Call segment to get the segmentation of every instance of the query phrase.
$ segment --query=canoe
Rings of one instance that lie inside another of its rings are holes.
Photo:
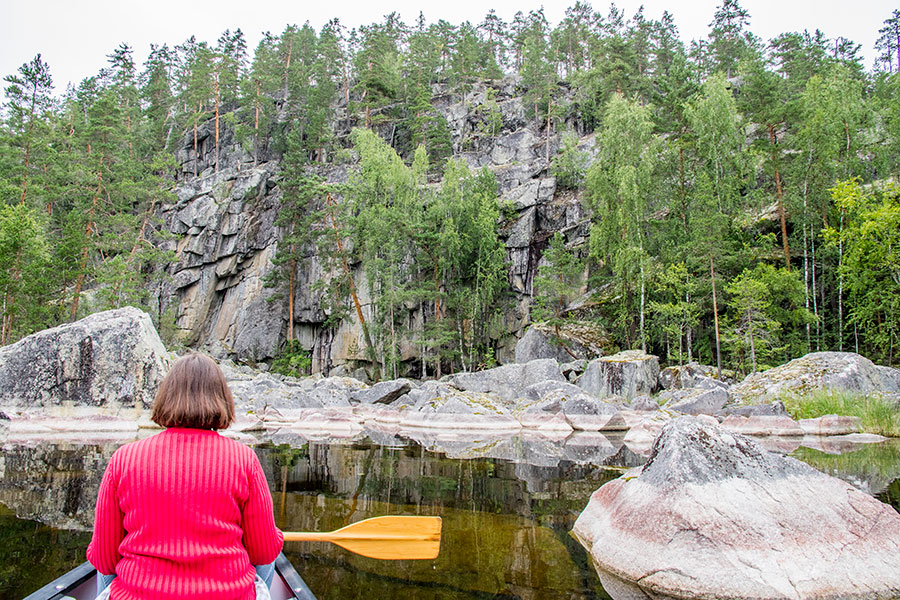
[[[94,600],[96,592],[96,571],[90,563],[85,562],[78,566],[28,596],[23,600]],[[275,561],[275,574],[270,591],[273,600],[317,600],[288,559],[281,553]]]

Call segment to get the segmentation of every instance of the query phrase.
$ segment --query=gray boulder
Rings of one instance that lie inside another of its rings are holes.
[[[877,366],[869,360],[858,354],[846,352],[819,352],[809,354],[764,372],[752,374],[730,389],[731,394],[738,402],[746,404],[757,403],[786,395],[803,395],[819,390],[829,390],[859,394],[866,394],[882,392],[891,392],[894,385],[893,372]]]
[[[735,381],[729,377],[732,372],[723,372],[723,381],[717,379],[717,368],[713,366],[703,365],[695,362],[691,362],[684,365],[671,366],[661,370],[659,376],[659,386],[665,390],[698,387],[698,384],[712,380],[724,388]]]
[[[599,488],[575,523],[574,535],[591,554],[603,584],[628,593],[628,598],[783,599],[861,599],[888,598],[900,595],[900,513],[840,480],[824,474],[792,458],[769,453],[749,439],[693,417],[682,417],[667,424],[656,440],[646,464]]]
[[[406,427],[452,430],[473,430],[502,431],[517,430],[522,427],[506,407],[504,402],[496,395],[456,389],[452,386],[442,382],[429,381],[395,401],[393,405],[401,411],[398,419],[401,426]]]
[[[350,398],[351,402],[366,404],[389,404],[410,391],[414,384],[410,381],[406,379],[400,379],[388,381],[380,382],[372,386],[367,389],[357,390],[350,394]]]
[[[629,405],[630,409],[634,411],[645,412],[651,412],[659,410],[660,407],[658,402],[653,400],[649,395],[641,395],[632,399]]]
[[[729,400],[728,393],[724,387],[713,386],[713,389],[694,388],[669,390],[661,393],[658,397],[662,400],[667,400],[666,408],[680,413],[693,415],[704,414],[712,415],[723,408]]]
[[[804,432],[799,423],[787,415],[753,415],[749,416],[729,415],[721,423],[722,427],[732,432],[745,435],[760,436],[803,436]]]
[[[638,350],[623,351],[611,356],[598,358],[590,362],[582,375],[577,381],[577,385],[590,394],[602,398],[613,396],[622,396],[627,399],[640,395],[652,393],[656,389],[659,372],[659,362],[656,356],[648,355]]]
[[[875,369],[881,378],[881,387],[882,391],[892,394],[900,393],[900,369],[886,366],[875,365]]]
[[[775,401],[769,404],[747,405],[734,405],[726,407],[723,412],[726,415],[735,415],[747,417],[756,416],[787,416],[788,414],[782,401]]]
[[[552,358],[562,363],[595,358],[604,354],[604,339],[598,339],[596,327],[590,327],[574,322],[562,325],[558,335],[553,327],[540,323],[532,324],[515,346],[515,363],[525,363],[539,359]]]
[[[150,407],[158,386],[168,367],[169,357],[148,315],[136,308],[127,307],[95,314],[78,321],[39,332],[0,349],[0,405],[10,412],[70,413],[83,408],[114,415],[125,409],[145,409]]]
[[[547,381],[554,381],[565,382],[565,378],[561,374],[558,363],[552,359],[541,359],[522,364],[511,364],[483,371],[459,373],[446,378],[447,382],[460,389],[465,391],[489,394],[494,394],[508,403],[512,403],[523,395],[525,388],[536,383]]]
[[[619,411],[617,406],[589,395],[577,386],[565,382],[547,381],[532,385],[526,388],[514,414],[523,427],[530,428],[566,430],[599,431],[611,429],[622,429],[622,420],[616,418]]]

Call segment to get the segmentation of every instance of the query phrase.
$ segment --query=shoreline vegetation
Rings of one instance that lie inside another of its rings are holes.
[[[862,432],[896,438],[900,436],[900,402],[887,399],[876,394],[855,394],[830,390],[817,390],[804,395],[788,395],[780,398],[789,414],[796,420],[821,417],[827,415],[855,416],[860,418]]]

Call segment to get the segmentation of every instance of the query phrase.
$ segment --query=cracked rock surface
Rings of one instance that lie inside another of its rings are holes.
[[[597,489],[574,526],[574,535],[590,551],[604,583],[629,590],[625,598],[783,599],[871,599],[900,597],[900,515],[889,506],[794,459],[766,452],[754,441],[698,418],[682,417],[667,423],[654,444],[648,463]]]

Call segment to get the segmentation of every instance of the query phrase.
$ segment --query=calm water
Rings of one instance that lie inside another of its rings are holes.
[[[492,439],[417,436],[416,440],[373,430],[361,439],[312,441],[292,433],[240,438],[254,447],[266,471],[274,501],[277,524],[286,531],[328,531],[368,517],[385,514],[441,515],[444,522],[441,554],[435,561],[379,561],[358,556],[329,544],[287,543],[285,551],[319,599],[360,599],[461,600],[465,599],[580,600],[608,598],[583,550],[568,533],[593,490],[644,460],[615,437],[590,434],[558,440],[527,436]],[[103,469],[113,451],[131,438],[90,441],[7,441],[0,457],[0,598],[19,599],[83,561],[93,519],[93,506]],[[900,509],[900,444],[900,440],[864,447],[782,448],[819,469],[842,478]]]

